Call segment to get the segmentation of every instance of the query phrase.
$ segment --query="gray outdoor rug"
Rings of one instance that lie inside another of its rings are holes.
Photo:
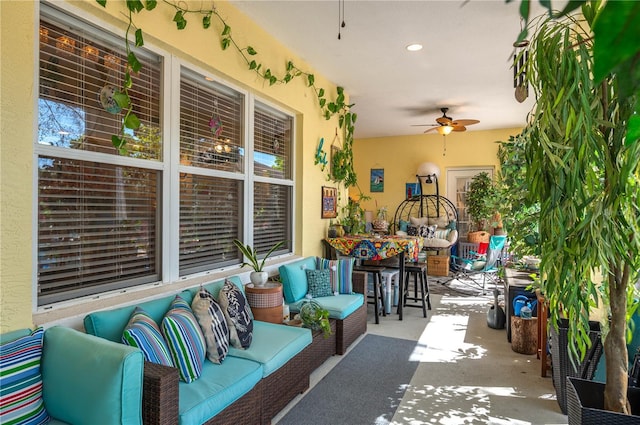
[[[416,341],[367,334],[344,358],[279,421],[278,425],[350,425],[389,424],[418,365],[417,361],[408,361],[416,345]]]

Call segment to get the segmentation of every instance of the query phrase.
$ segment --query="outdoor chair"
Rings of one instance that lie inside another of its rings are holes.
[[[456,279],[460,281],[469,282],[480,287],[484,296],[486,293],[486,285],[488,281],[498,285],[499,278],[497,274],[506,240],[506,235],[492,235],[490,239],[486,254],[480,254],[472,248],[480,244],[462,243],[459,244],[459,255],[452,256],[452,260],[451,267],[453,274],[450,280]]]

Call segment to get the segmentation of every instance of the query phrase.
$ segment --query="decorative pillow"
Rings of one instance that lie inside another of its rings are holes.
[[[2,379],[2,391],[0,395],[0,423],[45,424],[50,421],[50,417],[45,409],[42,392],[43,386],[40,367],[41,363],[43,338],[44,332],[43,328],[38,328],[30,334],[4,344],[0,348],[0,375]]]
[[[344,294],[352,294],[353,290],[352,277],[355,258],[334,260],[330,260],[318,257],[317,260],[317,270],[330,269],[330,279],[332,291],[335,293]]]
[[[452,230],[457,230],[457,222],[455,220],[450,220],[447,226],[447,229]]]
[[[206,349],[206,343],[199,325],[188,303],[179,296],[176,296],[170,306],[169,310],[165,315],[162,321],[162,331],[168,346],[174,365],[178,368],[181,380],[187,383],[193,382],[201,375],[204,362]]]
[[[411,225],[418,227],[422,225],[428,225],[429,223],[429,218],[427,217],[410,217],[410,221]]]
[[[419,236],[426,238],[431,239],[435,237],[435,233],[437,226],[433,225],[430,226],[422,225],[419,228]]]
[[[404,232],[408,232],[407,231],[409,225],[409,223],[408,221],[400,220],[399,223],[399,230]]]
[[[245,349],[250,347],[252,341],[253,321],[251,310],[244,294],[232,281],[226,280],[219,294],[219,301],[227,322],[229,328],[230,342],[233,347],[240,349]]]
[[[306,270],[309,293],[313,298],[329,296],[332,296],[333,294],[330,278],[330,270],[326,269],[321,270]]]
[[[194,298],[192,305],[192,309],[200,325],[202,331],[205,338],[207,350],[207,358],[214,363],[219,364],[223,361],[227,354],[229,349],[229,328],[222,310],[212,294],[202,287]]]
[[[418,227],[411,225],[409,225],[407,229],[407,234],[410,236],[418,236]]]
[[[127,345],[139,348],[143,353],[145,360],[154,363],[173,367],[174,365],[166,343],[158,326],[145,310],[139,307],[136,307],[122,335],[122,342]]]
[[[428,224],[430,225],[434,225],[440,228],[446,228],[449,222],[449,218],[447,216],[443,215],[442,216],[434,217],[429,217],[428,220]]]
[[[438,239],[448,239],[448,238],[450,231],[449,229],[436,229],[434,233],[434,237]]]

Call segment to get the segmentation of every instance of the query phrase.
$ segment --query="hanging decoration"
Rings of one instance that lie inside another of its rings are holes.
[[[516,100],[520,103],[524,102],[528,96],[528,84],[526,80],[526,73],[524,70],[524,66],[528,61],[528,52],[527,48],[529,44],[529,40],[526,39],[514,42],[513,45],[515,49],[514,53],[513,64],[514,73],[513,77],[514,81],[515,95]]]
[[[322,172],[323,171],[324,171],[328,161],[327,162],[326,156],[326,152],[323,151],[323,148],[324,138],[321,138],[318,145],[315,155],[315,159],[314,164],[316,165],[320,164]]]
[[[340,41],[341,37],[341,28],[345,28],[346,24],[344,18],[344,0],[338,0],[339,17],[338,22],[339,22],[338,33],[338,38]]]

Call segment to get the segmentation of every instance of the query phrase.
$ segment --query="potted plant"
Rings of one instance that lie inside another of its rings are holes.
[[[604,324],[604,352],[606,360],[606,382],[602,399],[604,409],[624,414],[632,413],[627,399],[628,379],[627,326],[634,297],[632,282],[636,281],[640,267],[640,189],[640,131],[629,131],[637,103],[640,78],[633,72],[638,56],[618,57],[617,67],[594,66],[594,46],[591,28],[598,34],[599,25],[616,25],[623,28],[620,17],[639,7],[631,2],[585,2],[582,7],[582,19],[569,17],[541,22],[531,40],[528,60],[524,72],[536,95],[536,102],[529,124],[523,133],[526,140],[525,154],[531,201],[540,203],[539,226],[540,237],[542,289],[549,304],[551,323],[556,326],[561,315],[568,319],[568,349],[574,360],[581,358],[591,348],[589,310],[600,300],[608,312],[608,321]],[[601,283],[593,277],[602,274]],[[619,38],[609,40],[617,45]],[[637,48],[631,43],[630,52]]]
[[[280,241],[272,246],[264,257],[260,261],[258,251],[247,244],[243,244],[239,239],[234,239],[233,242],[242,253],[245,259],[241,265],[241,267],[247,266],[251,266],[254,271],[250,273],[250,281],[256,286],[264,286],[268,279],[268,273],[263,270],[265,262],[270,255],[284,244],[284,241]]]
[[[471,230],[478,232],[486,232],[492,217],[496,211],[496,198],[497,192],[491,178],[487,172],[482,172],[473,177],[466,194],[466,202],[467,210],[472,222]],[[475,236],[473,231],[467,235],[468,241],[474,241]]]
[[[357,201],[350,197],[347,204],[341,208],[342,216],[340,223],[343,227],[346,234],[359,234],[364,233],[366,225],[364,218],[364,210],[360,205],[360,201]]]
[[[332,333],[329,318],[329,311],[321,306],[319,303],[313,300],[307,300],[302,305],[300,309],[299,315],[302,322],[303,326],[309,328],[313,331],[318,330],[322,330],[325,338],[329,337]]]

